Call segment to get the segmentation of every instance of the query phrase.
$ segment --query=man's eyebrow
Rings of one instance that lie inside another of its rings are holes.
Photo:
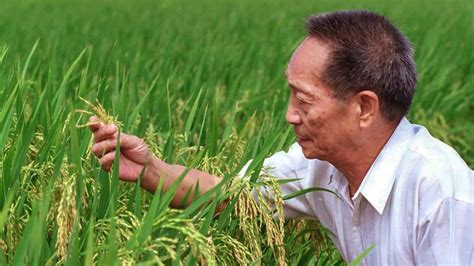
[[[288,81],[288,85],[292,88],[302,92],[302,93],[312,95],[312,90],[304,86],[297,86],[299,85],[292,83],[289,79]]]

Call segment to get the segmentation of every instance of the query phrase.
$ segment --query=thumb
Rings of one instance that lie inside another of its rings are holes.
[[[95,116],[92,116],[89,118],[89,122],[88,124],[91,131],[94,132],[101,128],[100,120]]]

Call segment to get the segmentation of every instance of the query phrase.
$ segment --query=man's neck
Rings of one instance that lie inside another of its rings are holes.
[[[366,136],[364,141],[357,147],[353,147],[346,152],[339,158],[338,162],[331,163],[342,173],[343,173],[347,180],[349,185],[349,192],[351,197],[355,194],[372,165],[381,151],[392,135],[396,128],[396,125],[390,127],[386,127],[380,130],[374,130],[370,136]]]

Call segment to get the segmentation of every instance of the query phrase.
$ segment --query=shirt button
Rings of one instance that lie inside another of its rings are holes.
[[[354,222],[354,226],[357,227],[361,226],[360,225],[360,220],[358,219],[357,218]]]

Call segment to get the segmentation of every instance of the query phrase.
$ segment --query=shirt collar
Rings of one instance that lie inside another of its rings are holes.
[[[403,118],[398,125],[394,132],[377,157],[364,178],[358,190],[354,195],[353,199],[354,201],[361,193],[367,200],[377,211],[381,216],[385,207],[392,188],[396,178],[396,173],[404,153],[406,150],[414,134],[413,127],[409,121],[405,118]]]

